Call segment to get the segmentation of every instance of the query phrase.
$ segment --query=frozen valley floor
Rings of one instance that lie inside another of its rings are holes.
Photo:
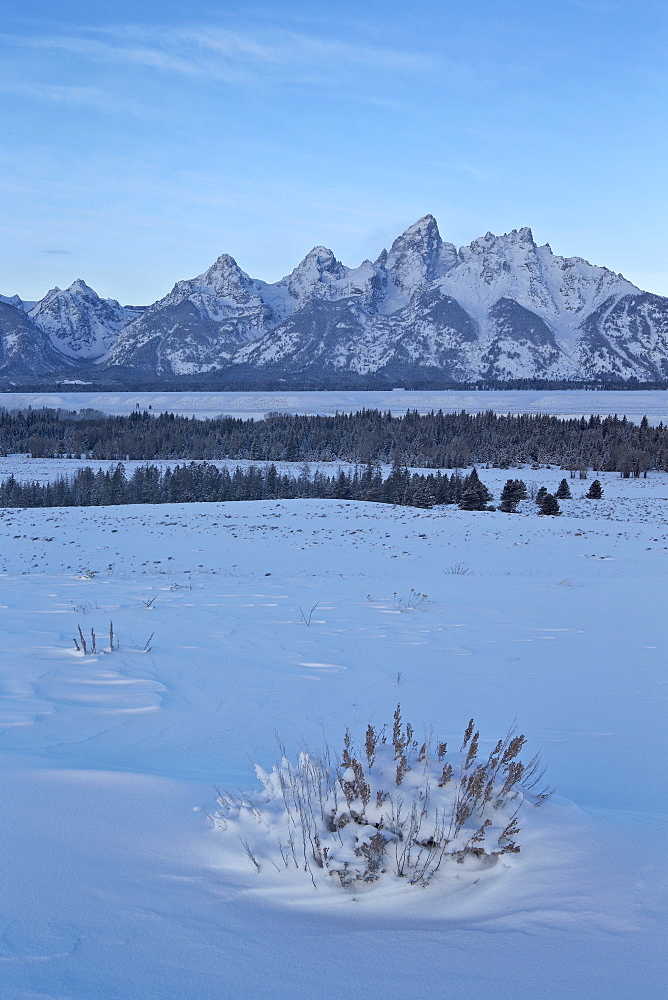
[[[0,519],[0,745],[3,806],[0,906],[0,981],[7,1000],[200,1000],[203,996],[297,998],[446,996],[450,999],[659,998],[665,985],[667,632],[664,618],[668,477],[622,484],[626,495],[589,517],[581,505],[557,518],[308,501],[6,511]],[[456,740],[472,714],[489,746],[516,720],[533,751],[542,750],[556,795],[532,817],[519,855],[489,884],[457,884],[456,877],[393,895],[316,893],[307,881],[287,872],[284,893],[267,888],[249,863],[233,872],[222,863],[222,836],[206,818],[216,799],[213,786],[253,788],[253,762],[269,767],[277,757],[275,730],[293,754],[326,738],[337,751],[344,731],[389,721],[397,702],[412,723]],[[121,646],[84,657],[73,648],[78,625],[107,645],[110,620]]]

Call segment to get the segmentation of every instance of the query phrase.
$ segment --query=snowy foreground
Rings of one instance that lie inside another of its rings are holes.
[[[606,498],[601,502],[565,501],[561,518],[401,508],[333,500],[5,511],[0,518],[0,743],[2,795],[0,980],[3,1000],[192,1000],[232,998],[446,997],[450,1000],[591,1000],[663,997],[666,971],[666,657],[668,639],[663,608],[668,541],[668,476],[633,481],[602,477]],[[359,892],[322,877],[315,890],[307,874],[290,868],[257,871],[237,841],[210,821],[219,789],[260,791],[253,764],[270,771],[279,758],[275,730],[293,761],[303,746],[340,752],[346,726],[363,741],[366,727],[390,722],[398,701],[405,720],[458,746],[468,719],[474,715],[485,755],[515,720],[532,753],[541,749],[555,795],[539,807],[523,806],[520,854],[506,854],[485,873],[453,862],[424,889],[401,881]],[[560,481],[560,470],[481,470],[481,479],[536,476],[547,485]],[[85,657],[73,644],[78,628],[97,632],[99,653]],[[121,646],[108,652],[110,620]],[[570,481],[578,498],[587,484]]]
[[[204,418],[227,415],[243,419],[262,419],[267,412],[332,415],[338,412],[355,412],[365,408],[391,412],[395,416],[404,415],[408,409],[424,414],[432,411],[477,413],[491,410],[498,414],[545,414],[567,417],[579,417],[593,414],[626,416],[638,424],[645,414],[652,425],[668,421],[668,390],[591,391],[583,390],[496,390],[490,391],[448,390],[343,391],[249,392],[77,392],[45,393],[0,393],[0,407],[9,409],[29,406],[74,409],[89,407],[111,415],[124,415],[138,408]]]

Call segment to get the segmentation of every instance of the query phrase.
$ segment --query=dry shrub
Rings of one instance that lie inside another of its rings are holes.
[[[316,754],[304,749],[293,764],[279,742],[282,758],[269,773],[257,766],[255,770],[263,788],[256,796],[220,792],[214,822],[230,834],[236,834],[259,873],[267,863],[279,869],[293,866],[309,874],[315,886],[319,870],[345,888],[388,878],[406,878],[411,885],[427,886],[445,862],[494,865],[503,854],[518,853],[519,811],[522,804],[539,805],[551,793],[541,786],[544,773],[537,755],[525,764],[519,759],[526,740],[512,728],[485,759],[480,756],[480,735],[471,719],[460,747],[454,751],[432,738],[415,739],[412,725],[403,723],[398,705],[390,728],[368,725],[363,743],[358,745],[346,731],[341,757],[333,762],[329,750]]]

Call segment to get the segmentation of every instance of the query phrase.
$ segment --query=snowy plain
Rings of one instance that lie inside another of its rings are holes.
[[[112,392],[0,393],[0,407],[9,409],[31,405],[79,409],[90,407],[111,415],[122,415],[138,408],[204,418],[227,415],[243,419],[260,419],[269,412],[330,415],[340,412],[352,412],[367,408],[402,415],[409,409],[424,413],[441,409],[445,412],[481,412],[492,410],[499,414],[532,413],[571,417],[588,416],[592,414],[625,416],[637,423],[645,414],[652,425],[668,419],[668,390],[590,391],[585,390],[433,391],[396,390],[389,391],[198,392]]]
[[[16,510],[0,513],[0,753],[4,810],[0,836],[0,984],[8,1000],[198,1000],[202,997],[332,999],[341,995],[543,1000],[663,997],[666,982],[667,629],[663,612],[668,545],[668,475],[654,473],[635,481],[603,473],[604,500],[582,500],[588,483],[569,480],[575,499],[563,502],[561,518],[539,517],[528,502],[520,515],[406,508],[331,500]],[[329,886],[316,891],[302,871],[260,873],[206,816],[215,808],[215,787],[256,789],[254,762],[268,768],[278,759],[275,731],[293,757],[303,746],[340,748],[346,726],[362,737],[367,724],[388,723],[399,701],[406,720],[456,743],[472,714],[488,750],[515,720],[533,752],[541,749],[555,796],[523,817],[522,851],[478,882],[453,867],[426,889],[360,893]],[[83,462],[3,458],[0,475],[47,479]],[[565,473],[555,469],[479,470],[495,493],[508,477],[554,487]],[[102,651],[85,657],[73,647],[78,625],[96,631]],[[111,620],[121,645],[112,653],[103,649]]]

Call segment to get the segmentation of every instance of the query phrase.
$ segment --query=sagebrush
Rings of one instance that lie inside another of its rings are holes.
[[[445,861],[463,864],[468,861],[481,866],[494,865],[503,854],[518,853],[519,814],[522,804],[539,805],[551,793],[542,786],[544,773],[537,755],[525,764],[520,759],[526,740],[512,728],[484,759],[480,753],[480,734],[471,719],[456,751],[432,737],[416,740],[412,725],[403,723],[398,705],[391,725],[378,729],[369,724],[363,743],[357,744],[347,730],[340,758],[333,760],[328,748],[317,754],[305,749],[293,765],[281,744],[281,760],[268,772],[255,767],[263,789],[256,795],[219,791],[214,822],[228,833],[236,835],[259,874],[267,865],[277,869],[294,867],[306,872],[316,887],[319,875],[328,875],[345,888],[390,878],[403,878],[413,885],[428,886]]]

